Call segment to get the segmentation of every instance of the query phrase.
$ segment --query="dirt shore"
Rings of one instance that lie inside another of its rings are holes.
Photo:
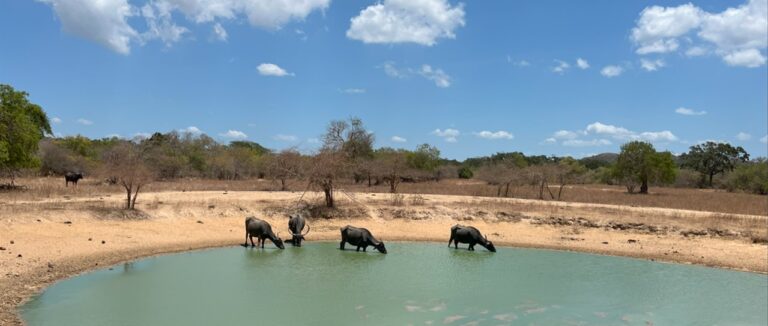
[[[447,242],[450,226],[458,223],[475,225],[498,245],[507,246],[556,249],[721,267],[763,273],[768,272],[768,246],[762,241],[768,221],[767,216],[733,215],[655,208],[651,209],[617,206],[437,195],[404,196],[402,206],[393,206],[390,195],[359,193],[341,198],[341,209],[336,211],[314,210],[308,240],[337,240],[339,227],[349,224],[367,227],[385,241],[424,241]],[[0,325],[22,325],[16,310],[19,306],[53,282],[87,271],[146,256],[211,247],[238,245],[244,241],[243,221],[245,216],[255,215],[269,220],[284,239],[287,234],[287,215],[301,194],[288,192],[166,192],[141,194],[138,206],[142,213],[127,215],[118,208],[122,198],[108,195],[34,201],[0,201]],[[304,199],[314,200],[317,195],[311,194]]]

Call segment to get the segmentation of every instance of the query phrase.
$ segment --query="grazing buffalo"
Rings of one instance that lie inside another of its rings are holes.
[[[492,242],[482,235],[479,230],[471,226],[465,226],[457,224],[451,228],[451,233],[448,246],[450,247],[451,243],[455,243],[455,249],[458,249],[458,243],[468,243],[469,245],[468,250],[473,251],[476,244],[479,244],[491,252],[497,252]]]
[[[65,186],[68,187],[69,182],[73,183],[73,185],[77,186],[78,180],[82,179],[84,174],[80,173],[75,173],[69,172],[65,174]]]
[[[245,242],[243,246],[248,247],[248,239],[250,239],[252,247],[256,246],[253,241],[253,237],[256,236],[261,248],[264,248],[265,239],[270,239],[279,249],[284,249],[283,241],[273,232],[270,224],[263,220],[253,217],[246,217],[245,224],[246,233]]]
[[[310,228],[305,219],[301,214],[291,215],[288,223],[292,236],[290,241],[292,245],[296,246],[301,247],[301,242],[305,239],[304,237],[310,232]],[[306,233],[301,234],[304,228],[306,224],[307,229]]]
[[[387,252],[384,243],[374,238],[370,231],[364,228],[359,228],[347,225],[341,229],[341,235],[342,239],[340,245],[341,250],[345,250],[345,242],[357,246],[356,252],[362,247],[364,252],[365,252],[368,246],[372,246],[385,255]]]

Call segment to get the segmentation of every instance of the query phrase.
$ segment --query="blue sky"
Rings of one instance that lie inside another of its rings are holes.
[[[580,156],[612,151],[631,138],[652,141],[657,148],[679,153],[704,140],[725,141],[745,147],[754,156],[767,156],[768,93],[766,0],[739,1],[489,1],[405,0],[363,1],[306,0],[285,4],[263,0],[12,0],[0,2],[0,81],[24,90],[53,117],[55,134],[100,137],[116,134],[129,138],[142,133],[185,129],[204,132],[224,142],[243,138],[277,149],[293,146],[312,151],[329,120],[358,116],[377,136],[377,146],[412,148],[421,143],[437,145],[446,157],[459,159],[505,151]]]

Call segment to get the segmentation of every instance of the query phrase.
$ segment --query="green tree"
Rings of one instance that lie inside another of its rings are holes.
[[[689,152],[682,155],[681,159],[684,167],[690,168],[708,177],[708,186],[712,187],[713,176],[733,170],[738,163],[749,161],[749,154],[740,146],[734,147],[726,143],[720,143],[708,141],[708,142],[690,147]]]
[[[472,169],[466,166],[462,166],[464,167],[460,167],[458,171],[458,177],[461,179],[471,179],[473,176],[474,175]]]
[[[47,134],[51,134],[52,132],[47,115],[40,106],[30,102],[27,98],[28,93],[21,91],[17,91],[9,85],[0,84],[0,168],[10,176],[12,186],[14,182],[15,174],[21,169],[35,167],[39,164],[36,154],[39,141]]]
[[[440,152],[438,148],[434,146],[427,144],[422,144],[417,146],[415,151],[408,153],[407,161],[410,167],[421,170],[433,172],[440,164]]]
[[[676,172],[676,167],[672,154],[668,152],[657,152],[651,143],[639,141],[632,141],[621,146],[621,152],[618,157],[615,165],[613,171],[615,177],[626,185],[628,192],[633,193],[636,186],[640,183],[640,189],[639,193],[647,195],[649,183],[655,182],[670,183],[674,181]]]

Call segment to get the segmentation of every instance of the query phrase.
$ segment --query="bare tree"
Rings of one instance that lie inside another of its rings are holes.
[[[267,173],[269,177],[275,180],[279,180],[281,185],[281,191],[287,190],[286,181],[291,178],[299,179],[301,175],[302,157],[300,153],[294,149],[286,149],[276,154],[268,156],[267,161]]]
[[[135,209],[136,200],[141,189],[153,180],[153,175],[144,162],[143,154],[134,143],[124,142],[117,145],[104,154],[104,165],[105,173],[108,177],[116,179],[118,183],[125,189],[127,196],[126,204],[125,208],[131,210]]]
[[[310,185],[314,185],[324,192],[326,206],[330,208],[335,207],[334,192],[337,180],[341,178],[345,175],[347,168],[347,161],[342,153],[329,150],[323,150],[312,157],[310,166],[308,170]]]
[[[375,173],[388,184],[389,184],[391,193],[397,193],[397,189],[404,176],[409,169],[407,152],[403,150],[397,150],[390,148],[383,148],[376,151],[376,158]]]

